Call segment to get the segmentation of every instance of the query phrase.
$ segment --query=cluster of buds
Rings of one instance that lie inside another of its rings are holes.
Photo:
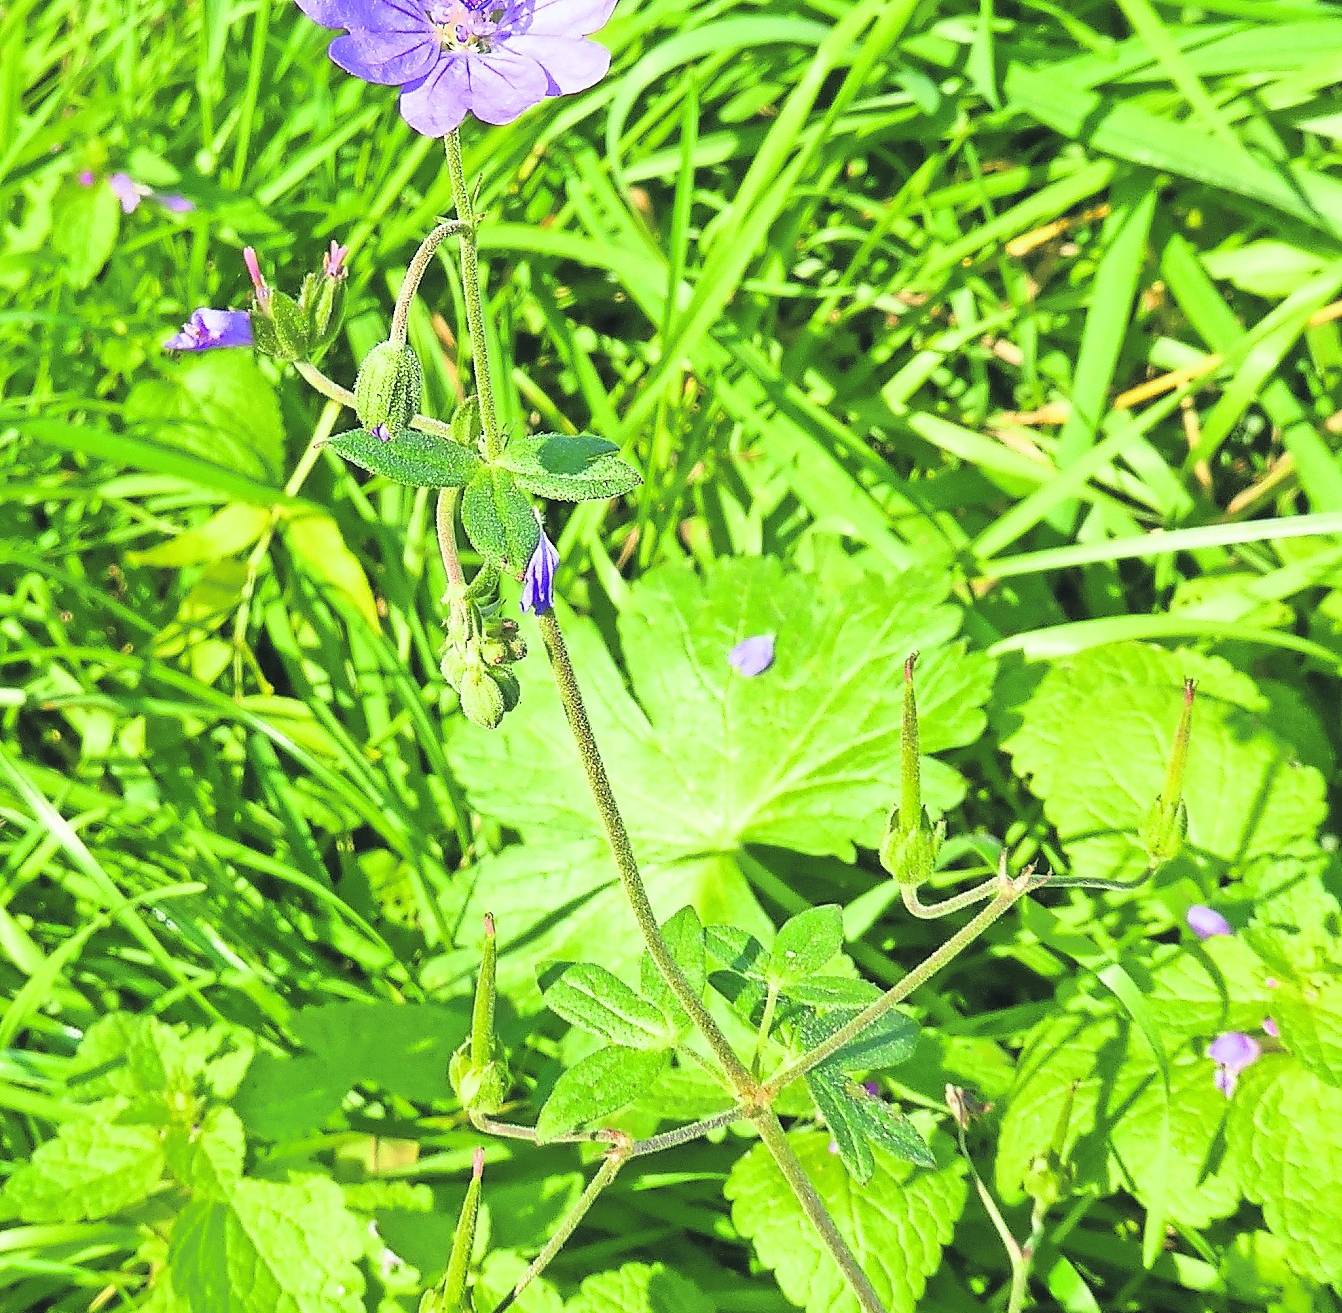
[[[484,919],[485,935],[480,972],[473,1006],[471,1031],[466,1041],[454,1052],[449,1065],[449,1077],[453,1088],[468,1114],[489,1116],[502,1110],[512,1085],[512,1077],[504,1050],[495,1032],[496,976],[497,949],[493,917],[487,914]]]
[[[879,855],[882,865],[902,887],[915,889],[932,875],[945,833],[945,821],[930,822],[921,800],[919,729],[913,679],[917,653],[913,653],[905,660],[901,745],[901,791],[899,801],[889,819]]]
[[[499,572],[486,566],[469,585],[448,594],[449,610],[447,643],[441,664],[442,675],[458,694],[463,714],[474,724],[491,729],[498,727],[504,715],[518,704],[521,685],[510,667],[526,655],[527,648],[516,621],[502,616],[498,592]]]
[[[284,361],[316,360],[334,341],[341,327],[347,274],[345,263],[347,249],[332,241],[319,271],[306,275],[297,298],[270,287],[261,271],[256,253],[252,247],[244,248],[243,257],[254,288],[251,315],[251,328],[254,345],[258,350]]]

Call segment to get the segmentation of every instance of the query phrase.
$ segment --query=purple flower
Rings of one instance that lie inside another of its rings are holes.
[[[556,548],[542,529],[539,541],[524,571],[521,608],[525,612],[533,612],[538,615],[550,611],[553,606],[553,586],[555,570],[559,562],[559,556]]]
[[[1187,924],[1199,940],[1203,941],[1218,936],[1228,936],[1233,934],[1233,928],[1224,916],[1207,905],[1191,905],[1186,914]]]
[[[377,423],[369,432],[373,436],[383,443],[391,441],[391,434],[385,423]]]
[[[119,201],[124,214],[134,213],[143,199],[151,194],[150,189],[136,182],[126,172],[114,172],[108,176],[107,182]]]
[[[771,634],[763,634],[745,638],[728,651],[727,659],[732,668],[743,676],[754,677],[768,670],[773,665],[775,654],[775,636]]]
[[[1263,1031],[1269,1036],[1274,1039],[1280,1039],[1280,1029],[1278,1024],[1273,1017],[1265,1017],[1261,1023]]]
[[[1233,1031],[1220,1034],[1209,1045],[1207,1055],[1217,1066],[1214,1080],[1217,1088],[1228,1098],[1233,1094],[1240,1073],[1257,1061],[1261,1054],[1261,1047],[1256,1039],[1246,1033]]]
[[[349,251],[348,246],[341,246],[332,238],[328,250],[323,257],[323,271],[326,277],[333,279],[341,279],[347,277],[348,271],[344,263]]]
[[[195,311],[180,331],[163,343],[164,349],[174,351],[198,351],[216,348],[250,346],[253,340],[249,314],[245,311],[200,308]]]
[[[611,55],[602,45],[584,39],[606,24],[617,0],[296,0],[302,12],[324,27],[348,30],[331,43],[329,55],[338,66],[365,81],[401,88],[400,113],[414,130],[428,136],[442,136],[459,127],[467,112],[490,124],[506,124],[547,97],[576,93],[594,85],[608,70]]]
[[[97,182],[97,175],[91,170],[86,169],[79,172],[77,176],[77,182],[84,187],[91,187]]]
[[[174,213],[187,213],[195,210],[197,204],[188,198],[179,194],[171,193],[154,193],[153,198],[165,209]]]

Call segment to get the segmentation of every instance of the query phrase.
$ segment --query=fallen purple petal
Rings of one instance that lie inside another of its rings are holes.
[[[1213,1079],[1216,1086],[1228,1099],[1235,1090],[1240,1073],[1259,1059],[1262,1050],[1258,1041],[1246,1033],[1233,1031],[1220,1034],[1212,1041],[1207,1050],[1207,1056],[1218,1066]]]
[[[119,201],[124,214],[129,214],[135,211],[146,196],[150,195],[150,189],[137,183],[125,172],[114,172],[108,176],[107,183]]]
[[[253,340],[249,312],[201,308],[194,311],[182,329],[163,344],[164,349],[172,351],[198,351],[217,348],[250,346]]]
[[[1223,915],[1208,906],[1199,904],[1190,906],[1186,914],[1186,920],[1189,927],[1199,940],[1204,941],[1213,937],[1233,935],[1233,928]]]
[[[506,124],[546,98],[579,92],[597,83],[609,69],[610,55],[604,46],[586,39],[608,21],[616,0],[431,0],[423,6],[406,6],[399,0],[297,0],[300,9],[318,24],[347,32],[332,41],[328,54],[340,68],[368,82],[401,88],[401,115],[418,133],[439,137],[457,128],[468,113],[490,124]]]
[[[775,657],[775,636],[771,634],[762,634],[746,638],[731,648],[727,655],[728,662],[737,673],[747,677],[757,676],[765,672],[773,665]]]

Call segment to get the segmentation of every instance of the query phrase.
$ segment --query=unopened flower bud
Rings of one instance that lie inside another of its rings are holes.
[[[926,880],[934,869],[945,831],[944,823],[930,824],[921,802],[919,730],[913,676],[917,655],[915,651],[905,661],[901,743],[901,788],[899,800],[889,819],[879,854],[882,865],[903,886],[917,886]]]
[[[261,272],[257,254],[251,246],[243,250],[243,258],[254,288],[251,328],[256,349],[279,360],[292,361],[306,359],[312,343],[307,315],[293,298],[270,287]]]
[[[482,428],[481,424],[479,400],[477,396],[473,395],[468,397],[456,407],[450,421],[451,428],[454,439],[463,445],[474,446],[480,436]]]
[[[360,369],[355,385],[355,409],[361,424],[367,431],[383,425],[390,439],[396,438],[420,409],[423,398],[423,380],[421,368],[412,348],[387,341],[374,346],[367,354]]]
[[[1183,778],[1187,759],[1195,685],[1191,678],[1184,683],[1184,701],[1164,785],[1143,824],[1140,836],[1152,869],[1161,866],[1177,855],[1187,830],[1187,814],[1182,797]]]
[[[504,666],[489,669],[488,674],[498,688],[503,698],[505,712],[513,710],[519,702],[521,693],[520,684],[515,674]]]
[[[317,359],[336,339],[342,324],[346,283],[348,274],[344,261],[347,250],[332,241],[330,248],[323,258],[322,271],[305,276],[297,305],[306,317],[310,356]]]
[[[450,645],[445,651],[440,664],[440,669],[444,679],[453,689],[459,691],[466,671],[467,664],[460,650],[454,645]]]
[[[444,1275],[438,1286],[424,1293],[419,1304],[419,1313],[472,1313],[475,1304],[465,1286],[474,1247],[484,1168],[484,1150],[478,1147],[473,1154],[472,1174],[454,1233],[452,1248]]]
[[[484,946],[473,1005],[471,1032],[466,1041],[454,1052],[449,1065],[449,1077],[454,1090],[466,1110],[488,1115],[498,1111],[506,1101],[512,1082],[505,1053],[495,1033],[496,977],[497,949],[493,917],[486,914]]]
[[[497,728],[508,708],[504,693],[490,672],[477,662],[467,662],[458,691],[462,710],[468,720],[481,727],[491,729]]]

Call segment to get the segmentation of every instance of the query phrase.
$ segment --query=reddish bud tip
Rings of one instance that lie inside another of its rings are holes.
[[[1186,705],[1191,706],[1194,701],[1196,689],[1196,681],[1190,678],[1186,678],[1184,682],[1184,700]]]
[[[472,1179],[478,1181],[482,1178],[485,1164],[485,1153],[482,1147],[477,1147],[474,1151],[472,1165]]]
[[[906,683],[912,683],[914,668],[919,655],[918,651],[913,651],[908,655],[904,664],[904,678]]]
[[[255,291],[258,304],[264,309],[268,304],[270,296],[270,290],[261,272],[257,255],[253,247],[248,246],[243,248],[242,257]]]
[[[492,913],[485,913],[483,918],[484,930],[486,938],[493,938],[495,935],[495,921]]]

